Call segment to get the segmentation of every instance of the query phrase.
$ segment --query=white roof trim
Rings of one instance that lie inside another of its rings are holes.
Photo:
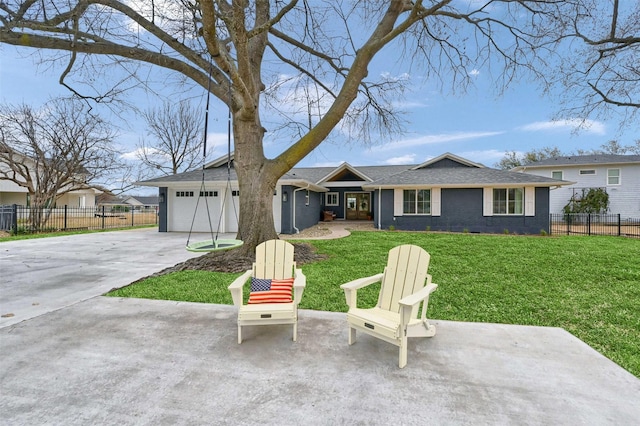
[[[212,160],[204,165],[204,168],[207,169],[212,168],[216,168],[226,164],[229,160],[229,158],[232,162],[234,159],[234,153],[233,150],[230,154],[226,154],[222,156]]]
[[[316,183],[321,184],[325,182],[334,177],[341,172],[345,170],[348,170],[368,182],[372,182],[373,180],[353,166],[346,162],[344,162],[336,168],[330,173],[321,179]]]
[[[487,167],[479,163],[476,163],[448,152],[436,157],[431,159],[410,169],[411,170],[415,170],[420,169],[446,158],[471,167],[484,168]]]

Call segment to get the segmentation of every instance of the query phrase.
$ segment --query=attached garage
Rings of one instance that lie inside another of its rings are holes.
[[[239,200],[237,195],[237,188],[229,188],[225,185],[220,186],[207,183],[202,190],[200,183],[196,186],[190,185],[167,186],[167,227],[169,231],[178,232],[189,232],[193,223],[193,232],[207,232],[216,231],[230,233],[238,231],[238,218],[236,212],[239,212]]]

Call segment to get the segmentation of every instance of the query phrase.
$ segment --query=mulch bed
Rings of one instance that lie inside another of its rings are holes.
[[[244,272],[251,269],[256,256],[242,256],[237,253],[237,250],[226,251],[210,252],[202,256],[190,259],[186,261],[160,271],[149,276],[136,281],[137,282],[141,281],[147,278],[159,276],[174,272],[190,270],[195,270],[236,273]],[[304,264],[315,262],[328,258],[328,256],[323,254],[318,254],[312,246],[306,243],[292,243],[294,246],[294,259],[298,267]]]

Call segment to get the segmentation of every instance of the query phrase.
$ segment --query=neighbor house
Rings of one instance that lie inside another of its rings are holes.
[[[601,154],[593,155],[554,157],[523,166],[516,167],[512,170],[559,180],[573,181],[574,183],[552,191],[550,195],[550,213],[559,214],[563,212],[563,207],[568,204],[573,195],[578,196],[592,188],[600,188],[605,190],[609,197],[609,213],[620,214],[621,218],[640,218],[640,155],[622,155]]]
[[[573,183],[560,179],[489,168],[450,153],[447,153],[418,165],[370,166],[354,166],[344,163],[336,167],[293,168],[278,181],[273,197],[273,212],[277,233],[292,234],[316,224],[327,216],[323,213],[329,211],[335,220],[372,220],[377,228],[384,229],[471,232],[493,232],[538,233],[549,230],[549,190]],[[159,231],[190,231],[193,222],[193,232],[208,232],[212,228],[220,232],[237,232],[239,186],[233,168],[226,168],[226,158],[207,164],[203,169],[144,181],[139,185],[159,187]]]
[[[12,181],[0,178],[0,205],[13,205],[13,204],[30,207],[30,199],[27,188],[23,187]],[[77,189],[67,192],[59,197],[56,202],[56,206],[85,207],[93,207],[95,204],[95,196],[103,192],[94,188],[87,187]],[[9,166],[0,160],[0,176],[9,174]],[[32,169],[36,166],[35,162],[28,157],[22,155],[22,160],[26,165]],[[78,182],[83,182],[83,176],[78,176]]]

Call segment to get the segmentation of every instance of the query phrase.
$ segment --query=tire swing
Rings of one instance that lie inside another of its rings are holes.
[[[211,217],[206,195],[205,180],[205,171],[209,109],[210,91],[211,73],[210,69],[209,78],[209,85],[207,93],[207,98],[205,116],[202,176],[200,191],[197,199],[190,229],[186,244],[186,250],[193,252],[208,252],[229,250],[243,245],[243,241],[235,239],[218,239],[222,216],[225,211],[225,206],[228,190],[231,189],[231,105],[229,105],[228,122],[228,145],[227,168],[227,183],[223,197],[220,215],[215,235],[211,223]],[[211,239],[190,244],[190,240],[200,200],[203,195],[204,195],[208,221],[211,235]],[[234,202],[232,202],[237,222],[238,216]],[[231,102],[230,91],[229,87],[229,102]]]

